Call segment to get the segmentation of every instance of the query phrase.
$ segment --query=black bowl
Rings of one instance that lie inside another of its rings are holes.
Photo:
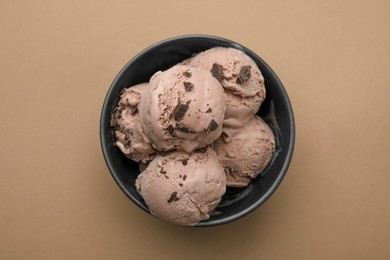
[[[238,48],[243,51],[255,61],[264,76],[267,96],[258,113],[271,127],[276,137],[276,151],[268,167],[261,175],[251,182],[248,187],[240,189],[228,188],[220,203],[209,219],[201,222],[196,226],[213,226],[228,223],[238,219],[253,211],[268,199],[281,182],[288,168],[293,153],[295,134],[293,111],[286,92],[282,84],[274,72],[264,61],[251,51],[239,44],[229,40],[213,36],[203,35],[187,35],[168,39],[155,44],[149,47],[130,60],[115,79],[108,92],[103,105],[100,126],[100,134],[102,150],[108,167],[117,184],[130,199],[143,210],[150,213],[145,203],[135,188],[135,181],[139,173],[138,163],[128,160],[114,145],[114,139],[110,125],[110,119],[112,112],[118,101],[121,89],[140,83],[149,81],[150,77],[157,71],[167,69],[198,52],[217,46]]]

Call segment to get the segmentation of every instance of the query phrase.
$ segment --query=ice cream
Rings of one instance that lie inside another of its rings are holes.
[[[194,225],[203,220],[208,219],[211,211],[217,206],[225,192],[226,186],[226,182],[224,170],[218,160],[216,153],[210,148],[204,148],[190,154],[180,151],[164,153],[159,154],[152,160],[147,168],[138,177],[136,181],[136,187],[138,191],[142,196],[150,211],[155,216],[175,224],[186,225]]]
[[[144,90],[148,88],[148,83],[142,83],[126,89],[121,93],[120,100],[112,115],[111,122],[111,126],[114,127],[114,132],[116,140],[115,144],[123,153],[127,157],[138,162],[146,162],[153,159],[155,151],[149,143],[144,140],[147,140],[140,125],[140,119],[138,109],[141,98],[141,95]]]
[[[149,141],[156,149],[161,151],[178,150],[183,150],[190,153],[197,149],[204,147],[210,144],[221,135],[226,105],[226,98],[223,89],[218,81],[207,71],[189,66],[177,65],[166,71],[162,72],[158,72],[151,77],[150,82],[150,87],[144,92],[140,105],[141,124]]]
[[[221,84],[225,90],[227,103],[226,107],[224,127],[230,127],[239,128],[242,124],[246,124],[256,113],[265,97],[264,79],[259,69],[254,61],[243,52],[237,49],[231,48],[215,47],[200,53],[196,55],[189,60],[185,60],[184,63],[210,72]]]
[[[118,104],[114,111],[111,124],[114,128],[116,140],[115,144],[127,157],[139,163],[139,173],[135,184],[137,190],[154,216],[176,224],[185,225],[195,225],[200,221],[208,219],[228,187],[244,188],[268,166],[275,149],[275,139],[272,131],[264,121],[256,115],[265,97],[264,79],[259,69],[253,60],[243,52],[237,49],[217,47],[200,53],[165,71],[158,71],[150,79],[149,83],[134,86],[123,91]]]
[[[227,182],[227,186],[232,187],[244,187],[248,185],[250,181],[258,176],[265,168],[269,162],[275,149],[275,140],[273,132],[269,127],[260,117],[256,116],[251,119],[248,124],[241,129],[229,132],[229,135],[224,135],[213,143],[213,147],[216,152],[221,163],[225,170]]]

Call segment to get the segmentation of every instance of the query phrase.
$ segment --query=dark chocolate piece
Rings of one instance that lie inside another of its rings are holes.
[[[175,120],[178,121],[182,120],[184,118],[185,114],[189,108],[189,105],[187,104],[181,104],[179,103],[175,108],[173,112]]]
[[[177,125],[176,130],[178,130],[185,133],[195,133],[197,132],[187,127],[183,126],[178,126]]]
[[[212,76],[216,78],[219,82],[221,82],[223,78],[223,66],[219,64],[215,63],[214,63],[212,67],[211,72]]]
[[[188,158],[181,160],[182,164],[185,166],[186,166],[188,162]]]
[[[187,176],[188,175],[184,175],[183,178],[183,180],[186,180]]]
[[[183,82],[185,89],[185,90],[189,92],[190,90],[191,92],[194,87],[194,84],[190,82]]]
[[[211,113],[212,111],[211,107],[210,109],[209,107],[208,110],[204,113]]]
[[[171,196],[170,197],[167,201],[169,203],[171,203],[173,201],[178,201],[179,199],[177,196],[177,192],[172,192]]]
[[[183,75],[189,78],[193,75],[192,74],[190,71],[185,71],[184,70]]]
[[[181,183],[179,183],[179,186],[182,187],[184,185]]]
[[[209,126],[208,124],[207,133],[208,133],[217,129],[219,125],[218,125],[214,119],[213,118],[210,122]]]
[[[132,110],[131,108],[131,115],[137,114],[136,113],[138,110],[137,106],[136,108],[135,106]]]
[[[237,84],[242,84],[248,80],[251,76],[251,66],[249,65],[245,66],[243,66],[240,71],[236,81]]]

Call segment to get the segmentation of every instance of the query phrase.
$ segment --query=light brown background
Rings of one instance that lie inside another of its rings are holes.
[[[150,259],[154,256],[163,259],[237,259],[241,257],[248,259],[390,259],[390,141],[390,5],[385,1],[226,1],[141,1],[22,1],[2,1],[0,5],[0,172],[0,259]],[[228,225],[203,229],[174,226],[158,220],[146,214],[129,201],[116,185],[108,171],[101,152],[99,138],[99,117],[105,95],[113,79],[126,62],[147,46],[165,38],[188,33],[214,34],[234,40],[246,46],[264,58],[280,77],[288,92],[293,105],[297,128],[295,153],[286,177],[277,191],[263,206],[245,218]]]

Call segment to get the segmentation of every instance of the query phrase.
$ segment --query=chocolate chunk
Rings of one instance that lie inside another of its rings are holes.
[[[173,112],[175,120],[178,121],[182,120],[184,118],[185,114],[187,111],[189,107],[189,105],[187,104],[181,104],[179,103],[175,108]]]
[[[185,133],[195,133],[197,132],[187,127],[183,126],[178,126],[177,125],[176,130],[178,130]]]
[[[212,111],[212,109],[210,108],[204,113],[211,113]]]
[[[236,81],[237,84],[241,84],[247,81],[251,76],[251,66],[249,65],[245,66],[244,65],[241,69]]]
[[[217,129],[219,125],[218,125],[214,119],[212,119],[209,124],[207,129],[207,133],[208,133]]]
[[[183,180],[186,180],[187,176],[188,175],[184,175],[183,178]]]
[[[185,166],[186,166],[188,162],[188,158],[186,159],[181,160],[182,164]]]
[[[178,201],[179,199],[177,196],[177,192],[172,192],[171,196],[170,197],[167,201],[169,203],[171,203],[173,201]]]
[[[160,172],[162,174],[166,174],[167,172],[165,170],[161,169]]]
[[[189,78],[193,75],[192,74],[190,71],[185,71],[184,70],[183,75]]]
[[[179,183],[179,186],[182,187],[184,185],[181,183]]]
[[[219,64],[215,63],[214,63],[212,67],[211,72],[212,76],[216,78],[219,82],[221,82],[223,78],[223,66]]]
[[[172,125],[169,125],[167,129],[168,132],[171,136],[174,132],[174,129]]]
[[[186,91],[192,91],[193,87],[194,89],[194,84],[190,82],[185,82],[183,83]]]

